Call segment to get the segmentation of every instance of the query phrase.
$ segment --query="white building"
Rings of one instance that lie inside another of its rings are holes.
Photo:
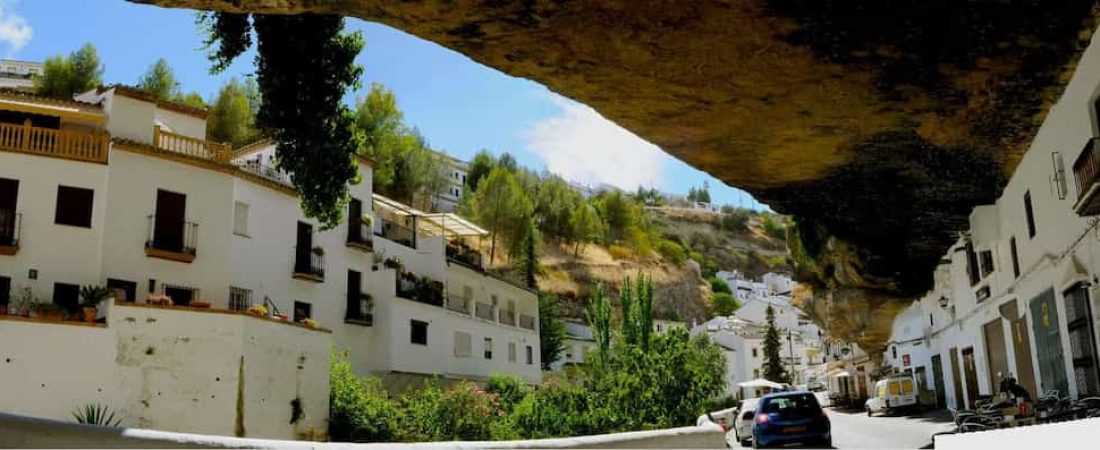
[[[1072,398],[1100,394],[1100,363],[1096,330],[1100,325],[1100,254],[1096,216],[1100,212],[1098,168],[1100,164],[1100,56],[1099,33],[1094,33],[1060,99],[1051,107],[1030,146],[996,202],[973,208],[968,229],[943,257],[935,273],[935,287],[895,321],[893,342],[899,355],[909,355],[910,367],[914,373],[922,369],[938,403],[953,408],[967,408],[977,397],[996,393],[1001,377],[1012,374],[1034,397],[1053,391]],[[887,355],[897,363],[890,346]]]
[[[0,308],[12,314],[0,316],[0,334],[5,342],[34,342],[7,367],[19,380],[56,380],[59,373],[82,371],[80,396],[63,390],[55,397],[17,383],[0,383],[0,410],[67,419],[76,400],[101,401],[122,412],[131,425],[170,430],[268,437],[303,437],[326,428],[328,343],[350,350],[350,360],[359,373],[380,375],[394,391],[431,377],[481,380],[496,372],[516,374],[530,383],[540,380],[536,294],[487,275],[480,267],[480,254],[466,243],[484,231],[452,215],[423,213],[372,194],[370,160],[360,160],[361,184],[350,186],[349,220],[326,232],[300,212],[296,190],[272,163],[273,149],[263,142],[237,149],[205,140],[205,112],[156,100],[142,91],[120,86],[84,93],[73,103],[0,92],[0,108],[19,123],[0,123]],[[24,296],[74,309],[80,285],[106,285],[116,291],[116,305],[99,311],[100,323],[86,326],[22,318]],[[230,383],[232,390],[180,403],[191,387]],[[149,299],[170,296],[174,306],[147,311]],[[265,319],[244,314],[253,305],[266,305],[272,314]],[[246,386],[245,415],[240,414],[238,382]],[[296,325],[308,317],[332,333]],[[200,344],[219,350],[207,356],[193,354]],[[135,364],[146,369],[122,374],[132,357]],[[266,382],[246,381],[256,370]],[[180,412],[196,420],[171,420]],[[292,411],[305,411],[290,424]],[[77,340],[89,346],[64,347]]]
[[[596,350],[596,344],[590,327],[581,321],[576,320],[566,319],[564,323],[566,337],[563,342],[564,348],[562,354],[558,360],[551,364],[551,370],[558,371],[567,366],[574,366],[582,364],[586,362],[588,355]]]
[[[443,191],[435,194],[433,205],[435,211],[446,212],[455,212],[463,194],[468,170],[468,163],[443,153],[435,152],[444,161],[444,173],[447,181]]]
[[[24,90],[30,90],[33,86],[33,77],[43,75],[43,64],[38,62],[21,61],[17,60],[4,59],[0,61],[0,88],[10,88]]]

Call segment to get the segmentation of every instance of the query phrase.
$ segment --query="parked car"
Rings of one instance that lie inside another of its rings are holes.
[[[763,448],[793,444],[797,444],[828,448],[832,446],[831,431],[831,424],[825,412],[819,404],[815,395],[809,392],[787,392],[764,396],[756,408],[752,429],[752,448]]]
[[[738,411],[734,424],[735,437],[741,445],[747,447],[751,441],[752,435],[752,428],[756,407],[759,402],[760,398],[743,399],[740,405]]]
[[[902,409],[914,409],[918,407],[919,403],[914,381],[912,375],[897,375],[885,378],[876,382],[873,392],[874,396],[865,402],[865,409],[869,417],[880,412],[887,415]]]
[[[826,391],[826,387],[823,382],[818,381],[813,381],[807,384],[807,390],[814,392]]]

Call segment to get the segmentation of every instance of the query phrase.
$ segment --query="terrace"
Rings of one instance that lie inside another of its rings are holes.
[[[0,150],[16,153],[103,164],[107,163],[110,134],[98,128],[106,121],[106,117],[98,106],[80,102],[49,99],[26,94],[0,90]]]

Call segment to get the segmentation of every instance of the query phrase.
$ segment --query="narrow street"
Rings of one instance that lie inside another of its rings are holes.
[[[942,412],[924,414],[917,416],[880,416],[868,417],[863,411],[847,410],[838,410],[828,407],[826,411],[831,421],[834,449],[865,448],[915,449],[929,446],[932,442],[932,434],[952,430],[954,426],[949,416]],[[729,441],[732,448],[741,448],[730,433]]]

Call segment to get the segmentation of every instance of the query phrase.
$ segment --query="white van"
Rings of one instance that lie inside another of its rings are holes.
[[[913,377],[909,375],[896,375],[877,381],[874,386],[873,397],[866,401],[865,408],[868,416],[878,412],[888,415],[893,411],[908,408],[916,408],[918,404],[918,395]]]

